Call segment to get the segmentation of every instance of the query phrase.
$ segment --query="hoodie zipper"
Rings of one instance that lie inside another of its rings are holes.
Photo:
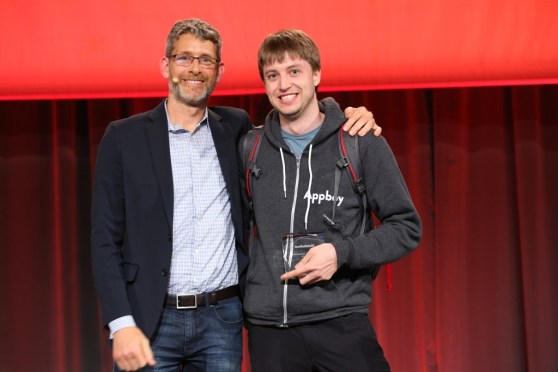
[[[292,235],[294,232],[294,221],[297,198],[299,181],[300,161],[302,157],[296,157],[296,172],[294,192],[293,202],[291,211],[290,232]],[[284,313],[283,322],[283,326],[287,327],[287,303],[288,287],[287,280],[284,285],[283,298],[283,307]]]

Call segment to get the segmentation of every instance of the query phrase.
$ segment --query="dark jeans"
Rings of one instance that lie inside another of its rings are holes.
[[[170,372],[183,371],[213,371],[217,372],[234,371],[240,371],[242,358],[242,309],[240,300],[236,297],[221,301],[215,306],[202,306],[196,309],[177,309],[167,305],[163,312],[161,321],[151,342],[156,362],[155,367],[145,367],[142,371]]]
[[[324,371],[355,372],[360,371],[389,372],[390,368],[381,348],[377,341],[375,333],[366,314],[360,313],[354,313],[347,316],[335,318],[330,320],[284,328],[279,328],[271,326],[260,326],[247,322],[250,357],[253,372],[285,372]]]

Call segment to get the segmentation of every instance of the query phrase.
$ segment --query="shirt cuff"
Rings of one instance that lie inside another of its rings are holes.
[[[116,319],[112,321],[108,324],[110,331],[110,339],[112,339],[113,338],[115,333],[120,330],[127,327],[132,327],[136,326],[135,322],[132,315],[127,315]]]

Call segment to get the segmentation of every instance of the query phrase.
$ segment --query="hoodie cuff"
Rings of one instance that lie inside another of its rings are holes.
[[[345,240],[343,241],[337,242],[333,244],[336,250],[338,268],[349,265],[352,257],[352,250],[353,248],[349,241]]]

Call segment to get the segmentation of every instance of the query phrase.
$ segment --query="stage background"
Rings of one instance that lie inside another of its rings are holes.
[[[558,104],[558,22],[558,1],[487,0],[418,2],[413,0],[320,2],[285,1],[275,7],[252,1],[180,4],[166,0],[156,2],[40,0],[25,2],[6,0],[0,6],[0,290],[2,301],[0,320],[0,371],[109,372],[111,363],[106,331],[102,330],[91,276],[89,212],[92,176],[98,144],[108,122],[152,108],[165,96],[166,84],[158,72],[158,60],[162,56],[166,34],[176,19],[195,16],[212,22],[223,32],[226,74],[211,104],[242,107],[261,125],[269,107],[255,69],[257,45],[265,35],[285,27],[301,28],[315,38],[322,50],[323,68],[322,96],[332,95],[343,105],[364,105],[372,110],[396,156],[423,221],[424,238],[416,252],[391,266],[392,291],[388,291],[385,268],[374,283],[375,296],[371,309],[371,318],[394,372],[521,372],[552,372],[558,370],[558,228]],[[247,357],[243,369],[249,371]]]
[[[424,224],[424,239],[415,253],[392,265],[392,291],[387,292],[385,268],[374,283],[375,298],[371,308],[371,317],[394,371],[488,372],[499,371],[554,371],[558,363],[558,275],[557,230],[558,186],[558,86],[536,86],[401,90],[337,93],[332,95],[343,105],[365,105],[373,110],[398,160]],[[0,191],[2,248],[0,252],[0,290],[2,294],[1,347],[2,371],[108,371],[110,367],[107,333],[102,331],[90,273],[89,210],[92,174],[97,146],[108,121],[152,108],[160,99],[143,99],[26,101],[0,102],[0,172],[2,176]],[[268,107],[265,95],[219,97],[211,103],[244,107],[260,124]]]

